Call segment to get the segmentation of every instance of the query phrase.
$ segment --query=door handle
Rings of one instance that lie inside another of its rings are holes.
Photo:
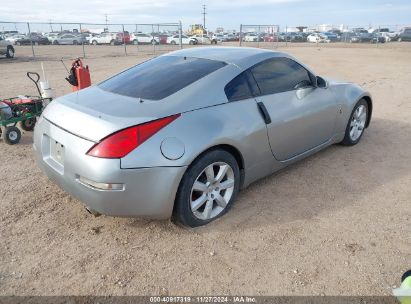
[[[262,115],[263,119],[266,124],[270,124],[271,122],[271,118],[263,102],[257,102],[257,105],[259,109],[260,114]]]

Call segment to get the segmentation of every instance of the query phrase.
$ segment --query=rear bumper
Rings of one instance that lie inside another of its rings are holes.
[[[35,128],[33,147],[38,165],[48,177],[65,191],[82,202],[89,208],[106,215],[129,217],[146,217],[160,219],[169,218],[172,213],[175,196],[180,181],[187,167],[160,167],[129,169],[120,169],[120,159],[103,159],[87,156],[86,152],[94,143],[71,134],[55,126],[44,119]],[[79,180],[80,176],[93,181],[103,183],[115,183],[124,184],[124,190],[101,190],[86,185]],[[50,157],[50,145],[57,141],[64,146],[64,161],[62,166]]]

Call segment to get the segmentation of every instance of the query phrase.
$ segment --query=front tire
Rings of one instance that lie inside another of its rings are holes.
[[[222,216],[228,211],[236,197],[239,189],[240,181],[240,173],[238,164],[233,155],[223,150],[212,150],[194,161],[187,170],[182,179],[176,196],[175,205],[173,213],[173,219],[183,225],[191,227],[196,227],[204,225]]]
[[[7,58],[13,58],[15,53],[14,48],[12,46],[8,46],[7,48],[6,55]]]
[[[367,124],[369,113],[368,103],[362,98],[355,106],[352,112],[349,120],[346,127],[345,136],[341,143],[342,145],[351,146],[356,145],[361,139]]]

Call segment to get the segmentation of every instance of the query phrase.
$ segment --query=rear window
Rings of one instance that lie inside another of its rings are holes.
[[[161,56],[135,66],[99,84],[101,89],[114,93],[131,97],[152,100],[159,100],[167,97],[226,65],[226,63],[219,61],[205,59],[185,57],[167,56]]]

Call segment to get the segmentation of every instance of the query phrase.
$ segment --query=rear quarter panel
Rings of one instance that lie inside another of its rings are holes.
[[[230,145],[239,151],[242,156],[246,175],[244,181],[245,185],[258,178],[272,172],[274,167],[274,161],[267,138],[266,126],[258,110],[254,98],[241,101],[232,102],[201,109],[184,113],[177,119],[156,134],[121,160],[121,168],[127,168],[181,166],[188,166],[202,153],[208,149],[220,145]],[[170,160],[163,156],[160,148],[162,141],[167,138],[176,138],[184,144],[184,154],[179,160]]]

